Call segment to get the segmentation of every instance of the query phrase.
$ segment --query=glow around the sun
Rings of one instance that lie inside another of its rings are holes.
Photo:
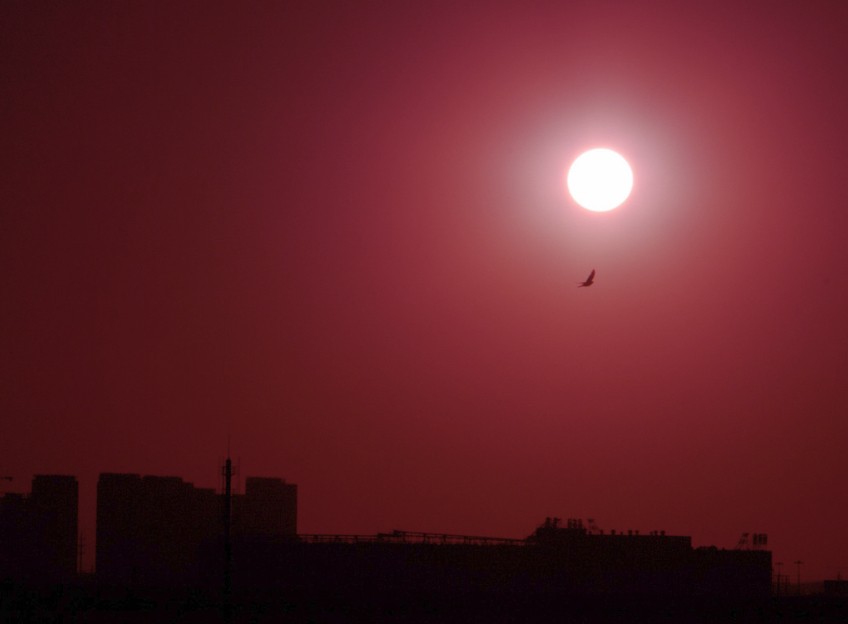
[[[622,204],[630,194],[633,184],[633,173],[627,161],[615,151],[605,148],[596,148],[583,153],[572,163],[567,176],[567,187],[573,199],[581,206],[591,211],[602,212],[611,210]]]

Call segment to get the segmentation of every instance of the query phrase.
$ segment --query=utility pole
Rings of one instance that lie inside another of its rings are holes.
[[[224,510],[223,514],[224,530],[224,553],[225,557],[224,566],[224,603],[223,605],[225,622],[230,623],[232,614],[231,594],[232,560],[231,527],[232,511],[232,493],[231,484],[233,471],[232,468],[232,463],[228,453],[223,470],[223,475],[225,479]]]
[[[803,563],[800,559],[793,562],[796,566],[797,572],[797,592],[800,597],[801,594],[801,583],[800,568]]]
[[[777,569],[776,586],[776,595],[780,596],[781,592],[781,580],[782,576],[781,573],[783,562],[776,562],[775,565]]]

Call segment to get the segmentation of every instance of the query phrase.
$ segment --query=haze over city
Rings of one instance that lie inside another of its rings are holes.
[[[662,0],[629,4],[594,2],[405,3],[4,3],[0,6],[1,156],[0,295],[0,474],[15,477],[0,492],[25,491],[33,474],[73,474],[80,480],[80,529],[93,542],[95,485],[100,472],[178,475],[202,487],[217,486],[228,441],[244,475],[279,476],[298,485],[298,531],[305,533],[369,533],[397,529],[524,538],[547,516],[595,518],[602,529],[661,529],[699,544],[733,548],[742,532],[767,533],[776,563],[803,560],[803,578],[833,578],[848,571],[845,517],[848,423],[848,257],[845,253],[848,149],[848,5],[835,2],[713,2],[696,7]],[[593,147],[615,148],[633,167],[634,189],[622,206],[605,213],[586,212],[568,196],[564,174],[578,154]],[[595,269],[592,288],[576,288]]]

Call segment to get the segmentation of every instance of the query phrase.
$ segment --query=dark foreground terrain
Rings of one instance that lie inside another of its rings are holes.
[[[507,596],[488,593],[449,592],[436,597],[413,592],[365,595],[344,591],[288,594],[284,591],[266,592],[235,591],[228,608],[220,593],[189,590],[125,589],[85,583],[52,587],[23,587],[7,581],[0,588],[0,622],[74,622],[109,623],[160,622],[307,623],[376,622],[425,623],[481,622],[491,624],[518,622],[531,624],[558,623],[668,622],[677,624],[692,623],[745,622],[777,623],[784,622],[848,622],[848,599],[820,596],[788,597],[754,600],[736,599],[724,601],[714,598],[659,599],[630,596],[582,597],[578,596]]]

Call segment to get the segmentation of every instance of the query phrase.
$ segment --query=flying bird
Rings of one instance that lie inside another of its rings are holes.
[[[584,281],[579,283],[578,287],[586,287],[591,286],[594,282],[595,273],[596,273],[595,269],[593,269],[586,280]]]

